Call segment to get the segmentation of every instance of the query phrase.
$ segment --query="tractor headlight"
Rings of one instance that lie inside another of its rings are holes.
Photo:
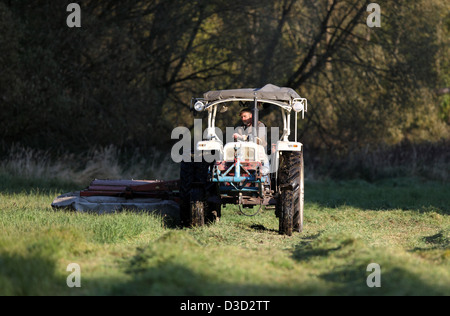
[[[293,105],[292,107],[295,112],[299,112],[304,111],[305,107],[304,109],[304,101],[296,101]]]
[[[197,101],[194,105],[194,109],[199,112],[203,111],[205,108],[205,104],[202,102],[201,101]]]

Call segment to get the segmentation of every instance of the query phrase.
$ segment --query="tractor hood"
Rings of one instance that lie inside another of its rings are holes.
[[[301,98],[293,89],[285,87],[280,87],[270,84],[268,84],[261,88],[248,88],[242,89],[220,90],[206,92],[204,95],[204,101],[215,101],[219,100],[232,98],[241,99],[254,99],[252,98],[271,100],[278,101],[291,102],[295,98]]]

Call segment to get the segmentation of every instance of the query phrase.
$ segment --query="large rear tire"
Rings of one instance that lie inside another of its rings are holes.
[[[280,164],[278,179],[280,194],[277,205],[277,211],[279,218],[279,233],[285,235],[291,236],[294,230],[300,232],[303,230],[303,216],[304,194],[304,179],[303,152],[282,152],[280,156]]]
[[[296,192],[294,197],[296,198],[295,205],[293,224],[294,225],[293,230],[299,232],[303,232],[303,221],[304,215],[303,217],[304,207],[304,165],[303,152],[299,152],[300,156],[299,158],[300,162],[299,188],[298,192]]]

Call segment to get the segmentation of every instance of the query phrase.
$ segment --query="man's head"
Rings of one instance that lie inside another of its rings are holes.
[[[248,125],[252,124],[252,112],[249,108],[245,108],[240,111],[240,117],[243,123],[244,124],[248,126]]]

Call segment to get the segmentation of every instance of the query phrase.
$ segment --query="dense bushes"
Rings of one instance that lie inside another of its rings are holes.
[[[366,26],[367,2],[355,1],[310,0],[260,1],[248,0],[237,3],[218,1],[159,1],[145,2],[104,0],[100,1],[79,1],[82,12],[82,28],[67,28],[66,23],[68,1],[41,0],[30,2],[0,0],[0,134],[4,149],[16,144],[31,148],[79,154],[95,148],[113,146],[129,152],[137,148],[144,153],[156,147],[167,152],[171,146],[170,133],[175,126],[193,126],[189,105],[191,98],[211,89],[261,86],[267,83],[292,87],[309,100],[309,112],[298,128],[302,141],[314,156],[326,155],[338,160],[363,154],[367,148],[383,148],[405,143],[417,144],[449,140],[449,118],[448,95],[437,95],[436,89],[450,86],[449,67],[450,10],[447,1],[398,1],[394,4],[378,0],[382,11],[382,27],[371,29]],[[269,127],[280,125],[269,109],[261,117]]]

